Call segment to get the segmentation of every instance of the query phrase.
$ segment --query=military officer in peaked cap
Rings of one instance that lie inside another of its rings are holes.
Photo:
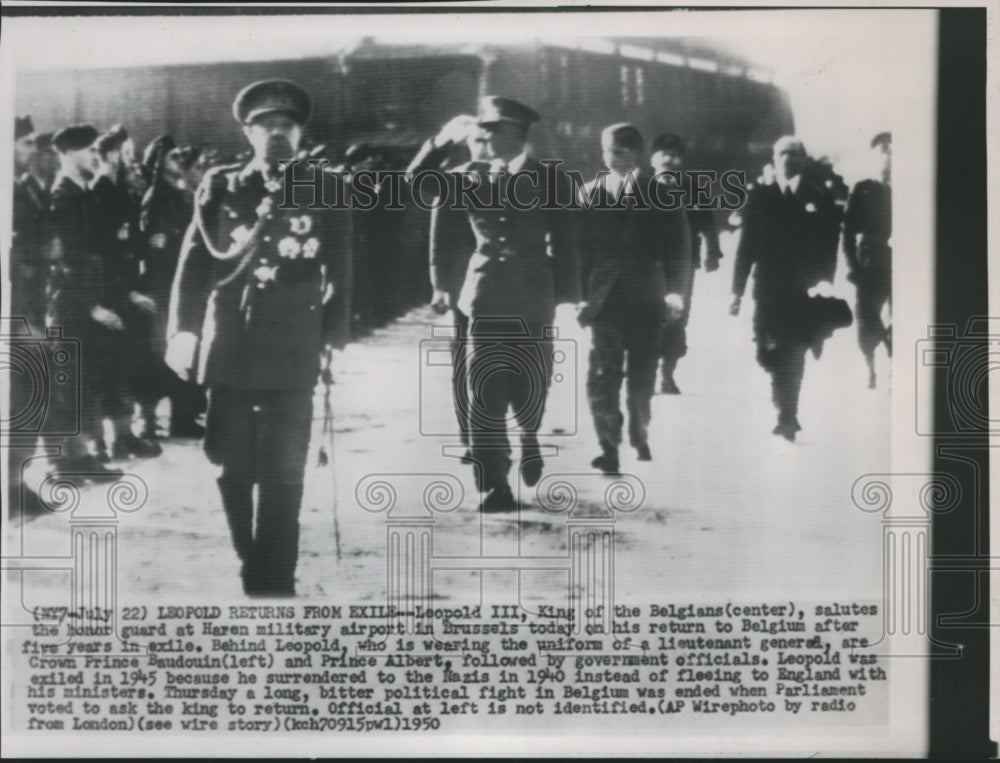
[[[436,293],[451,292],[457,277],[463,279],[456,307],[470,319],[470,341],[468,362],[471,456],[481,492],[486,493],[481,506],[483,511],[506,511],[518,508],[508,481],[511,449],[506,432],[509,409],[521,429],[520,475],[530,487],[540,481],[543,465],[537,437],[552,375],[552,324],[557,303],[580,301],[580,281],[576,216],[557,203],[573,198],[567,177],[559,172],[550,184],[546,167],[525,153],[528,128],[540,118],[535,110],[508,97],[488,96],[480,100],[476,123],[483,131],[490,162],[474,162],[454,168],[450,177],[457,184],[472,180],[478,204],[462,209],[450,202],[441,207],[433,222],[431,238],[432,282]],[[546,200],[542,194],[554,185],[558,199]]]
[[[321,355],[333,340],[336,327],[329,319],[335,289],[346,291],[347,284],[337,282],[351,256],[352,222],[348,210],[310,209],[314,188],[307,184],[295,185],[292,208],[281,209],[285,166],[281,162],[294,158],[311,108],[309,95],[299,86],[279,79],[252,83],[237,95],[232,110],[254,152],[246,164],[219,167],[206,175],[196,195],[194,219],[187,233],[172,291],[168,330],[167,364],[183,378],[190,378],[195,366],[209,393],[205,446],[209,459],[223,468],[218,482],[235,549],[242,563],[243,590],[251,596],[294,596],[303,480],[313,414],[312,396],[321,368]],[[310,167],[295,172],[301,180]]]

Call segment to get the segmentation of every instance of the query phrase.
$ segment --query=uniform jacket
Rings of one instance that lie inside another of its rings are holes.
[[[577,212],[570,209],[542,209],[548,181],[545,167],[528,157],[518,173],[489,173],[489,165],[479,162],[461,165],[448,174],[452,184],[447,201],[432,216],[431,243],[431,280],[435,289],[458,295],[458,308],[469,317],[519,317],[530,324],[547,323],[553,319],[556,304],[579,301],[581,289],[579,267]],[[482,208],[457,209],[456,184],[479,183],[474,195]],[[551,180],[559,199],[565,204],[571,197],[570,182],[564,174],[552,172]],[[516,209],[511,203],[510,182],[516,182],[516,204],[529,209]]]
[[[685,210],[665,211],[652,205],[648,191],[651,176],[641,171],[632,187],[639,193],[634,204],[625,196],[617,202],[610,199],[601,176],[586,185],[588,207],[583,214],[582,237],[584,296],[587,305],[579,317],[584,324],[598,318],[616,316],[639,309],[648,310],[654,319],[661,321],[666,319],[665,296],[669,293],[686,294],[692,271],[691,237]]]
[[[835,272],[841,214],[832,196],[803,177],[790,199],[776,183],[760,185],[751,190],[743,214],[742,235],[737,249],[733,280],[733,294],[742,297],[751,268],[755,273],[753,296],[759,302],[779,302],[790,296],[801,295],[821,281],[832,282]]]
[[[183,330],[199,336],[199,380],[209,386],[259,390],[310,389],[316,384],[323,341],[342,344],[349,308],[352,231],[350,210],[307,209],[313,188],[296,188],[294,209],[278,209],[282,194],[281,183],[266,184],[262,173],[252,165],[219,167],[206,175],[196,195],[194,220],[188,228],[172,289],[168,337]],[[333,281],[339,295],[324,308],[322,297],[326,281]],[[271,211],[259,219],[258,208],[269,195],[273,200]],[[240,252],[226,261],[215,254]]]
[[[60,175],[56,177],[51,194],[50,222],[52,235],[51,250],[53,265],[48,285],[50,318],[55,325],[67,325],[74,331],[86,328],[93,322],[89,314],[93,307],[101,305],[104,298],[103,279],[103,265],[97,246],[95,226],[96,206],[93,195],[68,177]]]
[[[140,230],[143,242],[143,272],[140,283],[142,291],[163,302],[159,309],[166,310],[171,286],[176,270],[185,232],[192,219],[193,209],[193,197],[190,193],[175,187],[161,179],[156,185],[149,188],[143,199],[140,216]]]
[[[26,317],[31,324],[40,325],[44,319],[45,305],[45,288],[49,267],[47,256],[48,236],[49,195],[39,182],[29,173],[25,173],[14,181],[13,197],[11,264],[12,296],[11,316]]]
[[[102,259],[105,306],[119,310],[126,302],[128,293],[137,288],[139,275],[138,236],[138,210],[128,189],[121,183],[116,184],[106,176],[101,176],[91,190],[95,204],[94,230],[95,244]]]
[[[884,271],[891,268],[891,248],[888,243],[892,232],[891,188],[876,180],[868,179],[856,184],[848,200],[844,223],[844,249],[850,271],[874,269]]]

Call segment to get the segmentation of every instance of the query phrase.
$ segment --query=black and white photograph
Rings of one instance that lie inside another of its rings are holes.
[[[990,459],[995,461],[998,297],[987,271],[987,170],[995,194],[996,98],[987,99],[987,73],[995,77],[996,7],[912,7],[391,5],[188,6],[5,4],[0,42],[1,158],[2,315],[2,726],[4,755],[162,756],[946,755],[940,706],[965,719],[962,754],[989,755],[987,665],[997,562],[989,555]],[[959,674],[978,688],[945,689]]]

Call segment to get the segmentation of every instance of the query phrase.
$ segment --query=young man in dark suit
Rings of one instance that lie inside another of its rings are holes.
[[[753,296],[756,304],[753,322],[758,362],[772,377],[772,400],[779,414],[773,433],[793,442],[801,427],[797,417],[799,396],[804,369],[806,352],[815,341],[816,332],[811,330],[813,310],[809,292],[822,281],[832,282],[835,271],[840,218],[833,196],[810,182],[802,173],[807,157],[802,142],[788,135],[776,141],[773,150],[775,183],[754,186],[743,212],[743,225],[734,268],[731,315],[738,315],[750,271],[754,270]]]
[[[704,262],[705,272],[717,271],[722,254],[714,211],[710,209],[689,209],[685,210],[691,234],[692,271],[687,290],[683,295],[685,303],[680,319],[669,324],[664,329],[661,348],[661,392],[668,394],[680,394],[680,390],[673,376],[679,359],[687,354],[686,329],[690,314],[695,271],[702,268],[702,242],[704,241],[705,257]],[[651,167],[658,173],[681,172],[683,168],[684,144],[681,138],[675,134],[667,132],[655,137],[651,149]],[[663,181],[672,183],[670,175],[663,175]]]
[[[652,458],[648,442],[648,427],[663,325],[682,317],[691,274],[691,236],[684,210],[667,211],[652,197],[657,181],[643,163],[644,141],[636,126],[616,123],[601,132],[603,159],[608,171],[586,185],[582,233],[584,301],[579,313],[580,324],[591,327],[591,346],[587,385],[588,399],[602,452],[591,464],[609,475],[619,472],[619,445],[622,440],[623,416],[618,403],[622,382],[626,383],[630,444],[636,449],[639,460],[648,461]]]

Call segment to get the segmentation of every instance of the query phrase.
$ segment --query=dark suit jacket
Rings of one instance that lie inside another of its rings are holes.
[[[576,210],[561,208],[543,209],[548,182],[547,169],[529,157],[518,174],[505,173],[495,181],[501,184],[495,191],[488,164],[472,163],[459,166],[448,175],[452,183],[447,201],[432,216],[431,247],[431,278],[434,288],[459,295],[458,308],[469,317],[518,317],[531,324],[548,323],[553,319],[556,304],[580,300],[579,247]],[[559,171],[550,177],[558,199],[567,204],[571,197],[570,181]],[[456,208],[459,185],[468,188],[478,184],[465,210]],[[522,210],[512,205],[511,183],[515,183],[515,198]]]
[[[183,330],[200,336],[199,380],[208,385],[260,390],[309,389],[317,382],[320,354],[324,341],[338,344],[349,315],[350,265],[353,232],[349,210],[307,209],[312,189],[296,189],[295,209],[278,210],[282,189],[267,189],[261,173],[249,165],[220,167],[206,175],[196,195],[195,219],[188,229],[172,289],[168,336]],[[327,282],[333,280],[340,302],[333,300],[333,318],[322,306],[324,270]],[[228,251],[240,241],[247,241],[246,255],[223,261],[211,253]],[[271,212],[256,229],[259,206],[269,194],[275,201]],[[299,199],[298,190],[310,191]]]
[[[780,321],[789,319],[783,307],[801,300],[809,289],[824,280],[832,282],[835,273],[840,222],[840,212],[832,196],[802,177],[792,198],[785,197],[777,183],[757,186],[750,193],[743,214],[742,234],[737,250],[733,279],[733,294],[742,297],[751,268],[755,273],[753,294],[759,311],[764,310]]]
[[[619,317],[628,312],[647,311],[654,320],[661,321],[667,316],[663,298],[670,293],[683,295],[687,292],[692,270],[691,237],[685,210],[665,211],[652,206],[649,195],[650,174],[642,172],[634,186],[640,192],[634,206],[617,207],[629,201],[623,197],[617,205],[609,198],[600,177],[585,186],[587,198],[592,200],[583,214],[582,236],[584,295],[587,305],[580,315],[581,322],[585,324],[599,318]]]

